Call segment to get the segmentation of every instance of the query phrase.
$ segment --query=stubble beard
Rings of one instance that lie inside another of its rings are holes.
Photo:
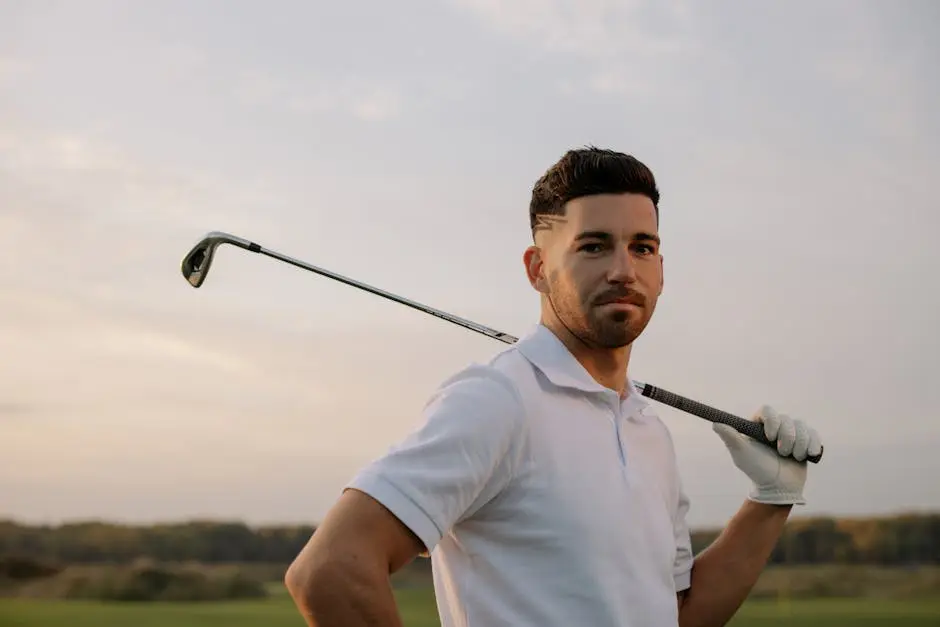
[[[622,348],[631,344],[637,339],[642,331],[643,321],[641,320],[631,324],[629,313],[622,311],[618,311],[611,314],[603,314],[594,309],[587,315],[589,322],[587,329],[594,344],[600,347],[608,349]]]
[[[646,307],[650,306],[649,302],[642,308],[640,317],[632,322],[630,312],[624,311],[607,312],[590,304],[576,303],[576,297],[558,299],[549,294],[549,300],[557,318],[573,336],[589,347],[604,349],[616,349],[628,346],[638,338],[648,324],[651,313]]]

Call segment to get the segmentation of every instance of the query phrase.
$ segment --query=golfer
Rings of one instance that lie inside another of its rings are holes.
[[[625,154],[590,147],[568,152],[535,183],[529,209],[533,243],[522,255],[528,280],[541,299],[541,319],[528,334],[484,364],[470,365],[443,382],[426,406],[421,426],[364,469],[351,482],[286,573],[285,583],[308,625],[319,627],[401,626],[389,576],[420,554],[430,554],[439,613],[443,627],[657,627],[725,625],[744,601],[766,563],[794,504],[802,504],[808,456],[821,453],[820,436],[805,423],[765,407],[754,414],[781,454],[720,424],[713,427],[730,452],[731,461],[754,485],[715,543],[694,556],[686,517],[690,501],[684,492],[671,435],[653,408],[633,387],[628,371],[632,346],[650,321],[665,283],[660,249],[658,191],[653,174],[643,163]]]

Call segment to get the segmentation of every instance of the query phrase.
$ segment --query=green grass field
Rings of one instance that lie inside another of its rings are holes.
[[[284,590],[275,588],[272,598],[262,601],[194,603],[154,603],[130,604],[72,601],[9,599],[0,600],[0,627],[122,627],[132,625],[136,627],[240,627],[244,626],[285,627],[300,627],[304,624]],[[940,600],[910,602],[849,599],[845,600],[757,601],[748,602],[732,623],[736,627],[770,627],[796,625],[800,627],[844,627],[853,626],[934,627],[940,624]],[[406,627],[435,627],[439,625],[432,591],[427,589],[406,589],[396,592]]]

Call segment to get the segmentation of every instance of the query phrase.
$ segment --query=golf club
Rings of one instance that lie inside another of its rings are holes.
[[[181,270],[184,277],[194,288],[199,288],[205,281],[219,245],[228,244],[255,253],[261,254],[371,293],[490,337],[508,344],[514,344],[519,338],[386,291],[263,247],[255,242],[221,231],[213,231],[206,234],[184,257],[181,264]],[[664,404],[712,422],[726,424],[743,434],[777,451],[775,442],[768,439],[761,424],[723,411],[647,383],[634,381],[635,386],[642,395]],[[822,449],[818,455],[809,457],[805,460],[817,464],[822,456]]]

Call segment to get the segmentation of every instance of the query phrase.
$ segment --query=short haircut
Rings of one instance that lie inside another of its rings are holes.
[[[635,193],[648,197],[653,203],[658,221],[660,195],[653,173],[647,166],[631,155],[587,145],[583,148],[569,150],[539,178],[533,187],[529,209],[530,227],[534,233],[546,216],[564,216],[567,202],[580,197],[601,194]]]

